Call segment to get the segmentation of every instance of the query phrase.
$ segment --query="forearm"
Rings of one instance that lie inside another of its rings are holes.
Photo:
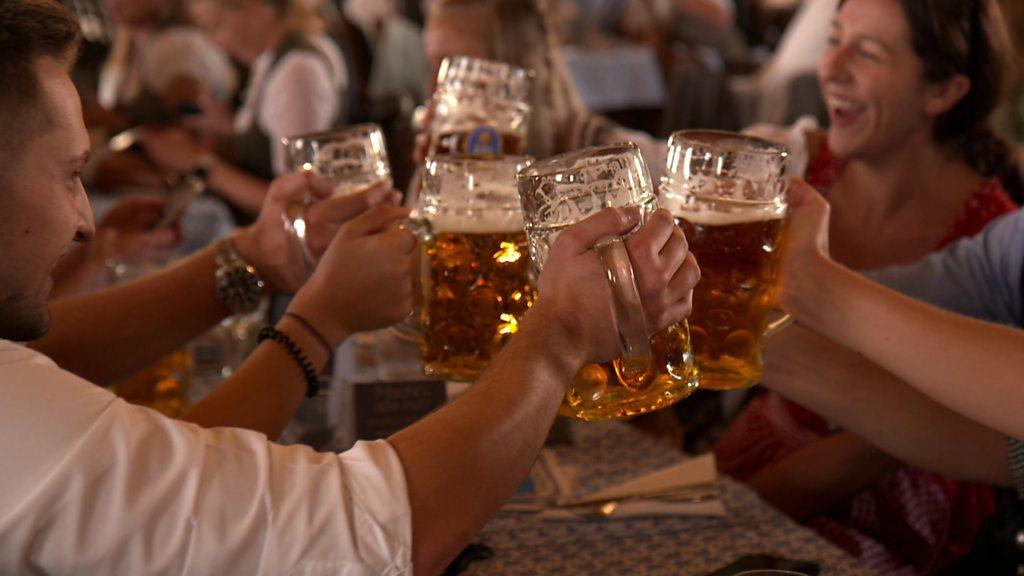
[[[1005,439],[1002,435],[939,404],[884,370],[837,344],[796,325],[769,339],[766,354],[765,385],[867,440],[881,450],[906,463],[959,479],[1007,485],[1011,483],[1006,458]]]
[[[307,383],[296,361],[276,342],[267,341],[261,344],[245,362],[219,387],[189,409],[181,419],[207,427],[238,427],[262,432],[272,439],[276,439],[288,424],[302,401],[307,388]],[[276,326],[301,348],[317,372],[321,373],[329,358],[328,352],[307,330],[290,318],[286,317]]]
[[[215,264],[211,247],[168,269],[133,282],[84,296],[61,300],[51,304],[52,327],[45,337],[30,346],[51,357],[64,368],[94,382],[108,384],[133,373],[182,346],[205,331],[230,312],[215,296],[214,278]]]
[[[452,404],[389,439],[404,465],[412,508],[414,549],[413,556],[417,574],[437,574],[483,526],[513,492],[532,465],[542,445],[570,381],[582,363],[573,349],[562,339],[528,317],[521,331],[494,360],[490,368],[466,394]]]
[[[798,298],[791,298],[792,310],[800,321],[856,351],[939,402],[970,418],[1016,438],[1024,438],[1024,419],[1019,418],[1024,402],[1024,386],[1020,386],[1020,375],[1024,373],[1024,332],[952,314],[911,299],[873,283],[830,261],[810,266]]]
[[[259,213],[268,190],[268,183],[220,159],[216,159],[211,167],[207,177],[207,182],[212,191],[245,212],[254,215]]]

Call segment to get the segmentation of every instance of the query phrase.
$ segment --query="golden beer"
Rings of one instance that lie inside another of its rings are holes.
[[[693,349],[701,371],[701,388],[723,390],[747,387],[759,383],[763,372],[763,338],[776,312],[774,295],[780,259],[779,251],[784,225],[783,214],[773,210],[742,210],[726,212],[705,209],[701,211],[675,211],[677,222],[685,232],[690,248],[700,265],[702,274],[700,283],[694,289],[692,314],[689,319]]]
[[[530,262],[526,239],[519,214],[505,222],[453,222],[436,221],[432,223],[435,230],[433,243],[425,248],[422,275],[424,299],[420,318],[423,335],[422,356],[427,374],[455,380],[469,381],[479,376],[502,347],[519,330],[519,323],[536,298],[536,291],[529,277]]]
[[[651,346],[654,357],[651,363],[651,369],[640,382],[630,382],[629,378],[622,376],[621,361],[585,365],[576,375],[560,410],[561,415],[587,420],[623,418],[657,410],[670,405],[689,395],[697,387],[697,374],[688,344],[690,338],[685,321],[652,335]]]
[[[650,340],[652,356],[647,369],[638,377],[625,371],[621,359],[603,363],[586,365],[575,375],[559,412],[564,416],[586,420],[619,419],[654,411],[675,403],[691,394],[698,386],[698,373],[690,345],[690,334],[685,320],[653,335]],[[533,244],[532,249],[535,254],[547,255],[557,236],[567,225],[534,226],[529,229],[529,239]],[[643,208],[646,214],[657,208],[652,200]]]
[[[181,349],[169,355],[136,374],[120,381],[110,389],[129,403],[152,408],[170,417],[178,417],[188,405],[188,394],[191,381],[191,372],[192,360],[190,352],[186,349]]]
[[[701,269],[702,277],[693,294],[693,309],[689,319],[694,353],[701,373],[701,388],[723,390],[753,386],[760,381],[763,371],[763,339],[789,321],[775,308],[775,294],[785,216],[787,209],[785,176],[789,153],[786,148],[776,143],[737,133],[708,130],[687,130],[674,133],[669,140],[666,170],[659,193],[661,204],[675,216]]]

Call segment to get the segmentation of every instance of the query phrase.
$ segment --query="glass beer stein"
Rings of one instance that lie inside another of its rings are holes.
[[[563,415],[588,420],[626,417],[660,409],[688,396],[697,386],[697,371],[691,354],[688,327],[684,320],[649,337],[629,258],[621,238],[613,238],[598,245],[597,250],[607,269],[615,299],[616,323],[624,353],[619,359],[599,365],[588,365],[578,372],[560,409]],[[531,256],[538,271],[544,266],[550,246],[562,230],[607,207],[640,207],[644,221],[658,206],[648,170],[635,144],[622,144],[573,152],[540,162],[520,172],[518,180]]]
[[[530,108],[527,103],[531,72],[508,64],[460,56],[445,58],[439,69],[436,89],[433,98],[433,116],[428,157],[439,154],[465,154],[483,157],[524,154]]]
[[[724,390],[753,386],[759,382],[763,372],[763,341],[765,336],[781,328],[789,320],[776,310],[775,295],[782,237],[787,209],[785,167],[788,154],[785,148],[767,141],[735,133],[712,131],[680,131],[670,138],[666,175],[660,188],[661,205],[672,212],[701,268],[701,280],[694,290],[693,311],[689,318],[693,348],[701,373],[701,388]]]
[[[282,138],[281,143],[284,148],[286,169],[290,172],[310,171],[326,177],[334,186],[334,197],[355,194],[381,183],[391,186],[391,172],[382,129],[378,125],[368,123],[350,126],[336,130]],[[313,259],[306,243],[306,225],[303,210],[314,200],[308,197],[291,204],[287,209],[284,217],[286,229],[297,239],[300,252],[308,266],[312,267]]]
[[[422,243],[420,282],[423,291],[419,318],[420,344],[426,374],[450,380],[473,381],[489,364],[491,359],[518,330],[520,321],[537,296],[530,275],[529,257],[516,183],[516,173],[529,163],[525,157],[485,159],[462,156],[441,155],[428,160],[425,167],[425,185],[414,217]]]

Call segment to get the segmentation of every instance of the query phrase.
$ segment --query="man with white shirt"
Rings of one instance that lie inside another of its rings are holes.
[[[416,246],[412,236],[391,226],[406,211],[384,203],[347,222],[328,244],[317,269],[296,295],[289,312],[239,370],[187,417],[206,428],[129,405],[32,349],[12,342],[38,340],[53,323],[53,331],[33,346],[57,352],[80,372],[107,375],[172,349],[234,309],[245,308],[264,281],[288,287],[290,268],[269,228],[286,201],[309,188],[302,175],[278,180],[257,223],[227,241],[151,278],[47,308],[51,271],[71,240],[87,241],[93,232],[92,214],[77,175],[89,152],[77,95],[65,71],[77,43],[77,27],[60,5],[46,0],[0,0],[0,126],[6,136],[0,147],[0,443],[0,574],[400,574],[438,573],[511,494],[535,458],[573,374],[585,363],[613,358],[618,350],[608,289],[592,245],[603,236],[626,233],[637,224],[638,214],[608,210],[562,233],[539,281],[540,297],[521,325],[521,332],[494,361],[492,368],[462,398],[386,441],[363,442],[340,456],[272,444],[256,429],[273,436],[284,426],[333,349],[350,334],[394,321],[408,311],[412,288],[407,274]],[[675,323],[689,311],[691,289],[700,274],[669,214],[660,211],[627,242],[651,329]]]

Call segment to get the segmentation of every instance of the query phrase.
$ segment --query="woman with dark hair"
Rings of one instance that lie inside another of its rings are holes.
[[[1008,87],[1012,49],[997,0],[848,0],[840,4],[818,72],[831,121],[827,134],[808,133],[806,140],[811,158],[806,177],[832,204],[830,239],[833,258],[857,270],[914,262],[955,239],[979,232],[990,220],[1017,207],[1011,199],[1024,197],[1024,187],[1008,147],[990,132],[987,121]],[[834,430],[828,421],[772,392],[754,399],[714,448],[722,470],[752,484],[763,496],[887,575],[926,573],[949,562],[968,548],[980,521],[994,509],[990,487],[956,482],[898,463],[858,437]],[[784,333],[770,343],[768,353],[788,343]]]

